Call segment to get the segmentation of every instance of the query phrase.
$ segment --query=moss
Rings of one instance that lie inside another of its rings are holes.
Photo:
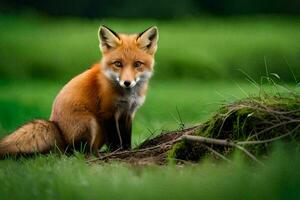
[[[181,142],[179,142],[173,145],[172,147],[168,152],[167,157],[168,161],[172,161],[175,158],[181,157],[179,155],[182,150],[186,149],[185,144],[185,142],[183,141]]]
[[[170,151],[169,149],[168,156],[168,161],[181,160],[195,161],[199,161],[202,158],[208,153],[206,148],[204,146],[200,145],[196,145],[192,143],[190,143],[186,141],[182,141],[174,145]]]

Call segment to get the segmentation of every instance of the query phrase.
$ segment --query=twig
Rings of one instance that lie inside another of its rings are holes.
[[[206,143],[219,145],[228,146],[233,146],[234,143],[228,140],[222,139],[217,139],[211,138],[200,136],[186,135],[184,135],[180,137],[181,140],[185,140],[190,141]]]
[[[229,111],[225,114],[225,118],[223,120],[218,132],[218,136],[217,134],[218,137],[220,135],[222,130],[225,123],[225,122],[230,115],[236,111],[237,110],[233,109]]]
[[[297,126],[291,131],[285,134],[269,139],[264,140],[252,141],[246,141],[236,142],[237,145],[248,145],[267,143],[275,141],[281,139],[290,135],[295,131],[300,128],[300,125]]]
[[[262,131],[259,132],[254,135],[251,136],[247,139],[250,140],[254,138],[254,137],[258,137],[257,136],[262,134],[273,129],[277,127],[279,127],[283,125],[286,125],[292,123],[300,123],[300,120],[290,120],[292,121],[287,121],[276,124],[267,128],[262,130]]]
[[[241,150],[242,151],[247,155],[253,160],[262,165],[266,165],[265,164],[256,158],[256,157],[243,147],[239,145],[236,144],[234,145],[233,146]]]
[[[228,162],[228,163],[232,163],[232,161],[227,158],[223,155],[212,148],[204,144],[202,145],[209,150],[214,154],[224,160]]]
[[[265,165],[260,161],[256,158],[256,157],[243,147],[239,145],[234,142],[227,140],[222,139],[218,139],[208,138],[200,136],[185,135],[180,138],[183,140],[198,142],[213,144],[225,146],[231,146],[239,149],[245,153],[247,155],[253,160],[260,164]]]
[[[98,158],[91,159],[86,162],[93,162],[99,160],[104,160],[111,157],[123,155],[136,153],[141,152],[143,152],[159,148],[164,148],[168,147],[173,143],[177,142],[178,140],[175,139],[158,145],[142,149],[133,150],[119,151],[110,153],[105,155]]]

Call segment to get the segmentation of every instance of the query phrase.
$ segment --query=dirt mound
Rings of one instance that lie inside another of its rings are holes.
[[[209,120],[203,124],[186,129],[164,133],[154,138],[146,140],[135,149],[130,151],[122,151],[102,154],[100,158],[94,159],[90,159],[89,162],[101,162],[122,161],[133,164],[164,164],[171,160],[179,162],[197,162],[203,158],[209,156],[215,159],[222,159],[230,162],[228,156],[236,149],[241,150],[246,156],[255,161],[261,163],[259,159],[263,156],[267,155],[274,142],[279,141],[297,142],[300,137],[300,100],[299,96],[282,97],[283,96],[269,97],[260,98],[250,98],[243,100],[221,107],[217,113]]]

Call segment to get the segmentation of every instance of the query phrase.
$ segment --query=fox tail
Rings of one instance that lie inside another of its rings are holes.
[[[22,126],[15,131],[9,135],[0,140],[0,157],[2,158],[7,155],[11,156],[28,155],[36,153],[45,153],[49,152],[55,148],[62,149],[64,143],[58,126],[54,122],[43,120],[35,120]]]

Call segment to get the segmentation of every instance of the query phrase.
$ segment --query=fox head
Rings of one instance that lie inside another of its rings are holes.
[[[100,44],[100,49],[102,53],[101,67],[106,77],[120,86],[124,88],[131,88],[135,87],[139,83],[147,82],[152,75],[154,63],[154,57],[157,47],[158,35],[158,31],[157,27],[153,26],[138,34],[132,34],[130,35],[117,33],[105,26],[100,26],[98,35]]]

